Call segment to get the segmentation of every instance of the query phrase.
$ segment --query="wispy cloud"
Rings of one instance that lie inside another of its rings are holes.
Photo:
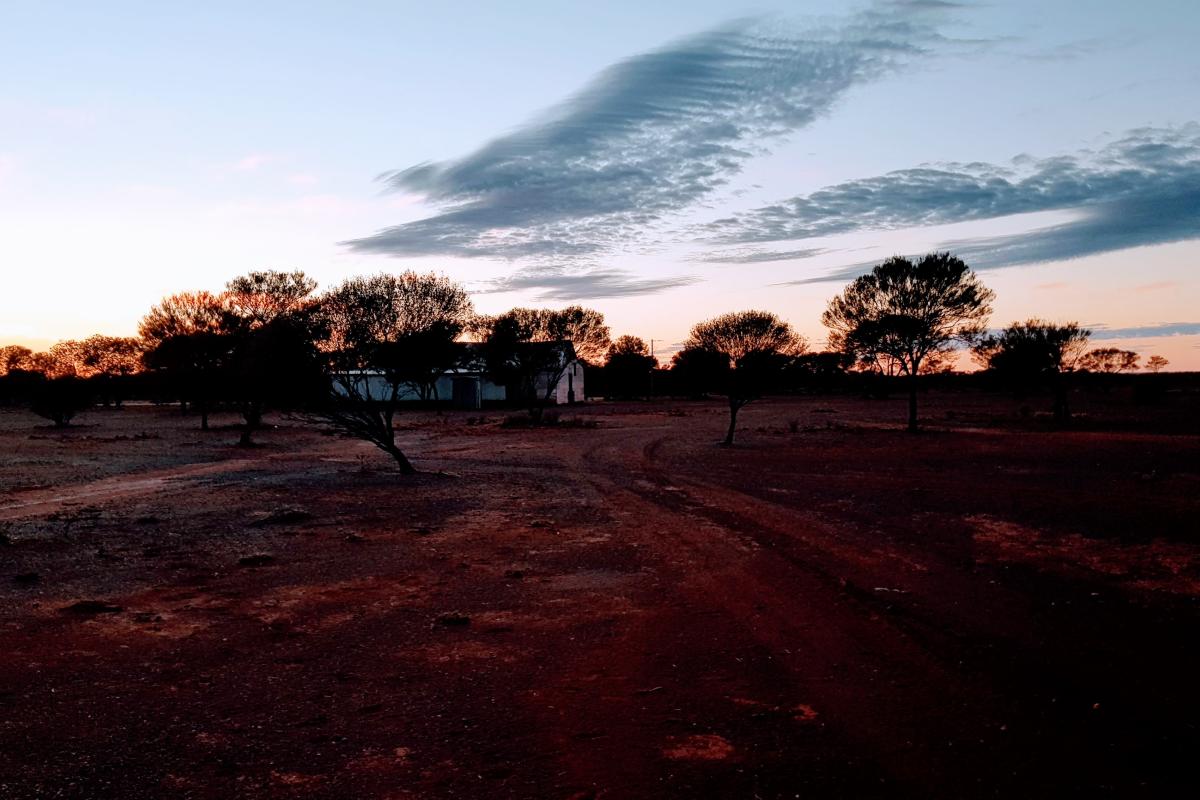
[[[1092,331],[1092,339],[1098,340],[1144,338],[1153,338],[1192,335],[1200,335],[1200,322],[1176,322],[1136,327],[1110,328],[1103,325],[1095,325],[1089,326]]]
[[[543,301],[567,301],[571,300],[622,297],[649,294],[696,283],[699,278],[687,275],[654,279],[642,278],[626,270],[610,269],[595,269],[583,271],[566,270],[561,268],[534,268],[521,269],[509,276],[488,283],[479,293],[492,293],[529,290],[537,291],[536,299]]]
[[[1019,234],[944,242],[940,247],[952,250],[980,269],[1063,260],[1133,247],[1200,238],[1200,124],[1192,123],[1178,128],[1149,128],[1134,130],[1099,151],[1045,159],[1022,156],[1005,165],[978,163],[924,166],[840,184],[713,223],[708,229],[712,242],[742,246],[797,240],[863,231],[893,230],[992,219],[1026,213],[1052,211],[1076,212],[1069,221]],[[864,265],[856,264],[805,282],[853,277]]]
[[[419,194],[441,211],[429,217],[398,225],[347,243],[355,251],[400,256],[440,255],[542,260],[581,265],[613,247],[631,242],[668,217],[699,202],[737,175],[747,160],[777,140],[823,116],[853,87],[891,72],[942,41],[933,20],[952,3],[885,3],[834,24],[802,30],[761,20],[742,20],[610,66],[579,93],[532,121],[461,158],[445,162],[421,164],[384,175],[392,189]],[[657,291],[655,282],[639,281],[644,291]]]
[[[274,160],[274,157],[266,154],[251,154],[238,159],[233,165],[236,170],[245,171],[253,171],[266,164]]]
[[[747,251],[710,253],[695,257],[694,260],[706,263],[729,264],[749,264],[804,260],[831,252],[825,248],[807,248],[802,249],[779,251],[747,250]]]

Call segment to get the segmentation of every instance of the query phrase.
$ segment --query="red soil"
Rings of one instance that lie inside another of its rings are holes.
[[[725,418],[718,402],[584,408],[596,429],[507,430],[454,415],[415,418],[401,436],[425,475],[402,479],[375,450],[281,422],[254,451],[232,448],[233,430],[202,434],[168,411],[137,407],[83,418],[92,426],[60,435],[15,412],[0,417],[0,622],[0,798],[762,797],[1174,795],[1193,782],[1200,654],[1195,645],[1200,591],[1200,438],[1144,432],[1062,432],[980,427],[994,400],[916,437],[897,430],[903,401],[820,400],[769,401],[747,407],[737,447],[716,448]],[[968,401],[933,398],[930,417]]]

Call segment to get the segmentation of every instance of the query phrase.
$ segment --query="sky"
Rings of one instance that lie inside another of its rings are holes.
[[[560,2],[146,3],[0,0],[0,342],[36,346],[95,333],[132,334],[145,311],[166,293],[221,288],[233,276],[257,269],[302,269],[327,287],[349,276],[410,269],[440,271],[467,285],[482,312],[579,303],[603,310],[615,334],[637,334],[668,355],[695,322],[728,311],[758,308],[778,313],[821,348],[821,310],[847,281],[888,257],[948,248],[971,264],[997,293],[992,328],[1033,316],[1088,325],[1097,343],[1168,357],[1172,369],[1200,369],[1200,15],[1195,0],[1032,0],[867,2]]]

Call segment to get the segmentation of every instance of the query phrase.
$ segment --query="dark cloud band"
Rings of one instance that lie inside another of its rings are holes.
[[[428,218],[397,225],[346,243],[354,251],[399,256],[445,256],[543,260],[586,265],[599,254],[632,241],[669,216],[686,209],[724,185],[769,142],[805,126],[827,112],[852,87],[890,72],[940,40],[930,19],[946,9],[945,4],[886,3],[831,25],[798,31],[761,20],[740,21],[613,65],[583,90],[543,116],[461,158],[447,162],[420,164],[384,176],[393,189],[420,194],[442,211]],[[663,282],[641,281],[627,285],[654,292]]]
[[[864,231],[892,230],[991,219],[1033,212],[1074,211],[1074,219],[1060,224],[1008,236],[942,242],[940,248],[952,250],[980,269],[1063,260],[1134,247],[1200,238],[1200,125],[1193,123],[1175,129],[1138,129],[1097,152],[1039,160],[1020,156],[1008,165],[973,163],[909,169],[840,184],[714,223],[708,228],[713,242],[739,245],[741,259],[770,260],[771,251],[745,252],[746,245],[799,240]],[[800,281],[838,280],[856,275],[864,265],[847,266],[832,274]]]

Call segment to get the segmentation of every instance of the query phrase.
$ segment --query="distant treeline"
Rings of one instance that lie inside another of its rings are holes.
[[[613,340],[600,312],[578,306],[557,310],[517,308],[494,317],[476,314],[466,289],[442,275],[409,272],[352,278],[319,294],[314,281],[301,272],[256,271],[231,280],[222,292],[185,292],[164,298],[141,319],[138,337],[97,336],[58,343],[42,353],[17,346],[0,347],[0,404],[23,404],[62,427],[95,403],[118,408],[128,399],[176,402],[206,429],[211,410],[234,409],[244,418],[242,442],[248,444],[268,409],[302,413],[345,434],[369,440],[392,455],[405,471],[413,469],[394,441],[394,419],[403,398],[415,394],[429,403],[446,402],[436,394],[438,377],[463,366],[463,340],[478,342],[470,351],[491,380],[506,386],[537,422],[570,360],[565,344],[587,367],[588,396],[615,398],[724,396],[731,412],[726,443],[732,443],[739,408],[768,393],[908,393],[908,428],[918,429],[917,387],[934,382],[1049,396],[1055,419],[1064,425],[1070,418],[1068,385],[1086,375],[1106,380],[1141,369],[1158,374],[1169,362],[1155,354],[1142,365],[1137,353],[1110,347],[1089,349],[1090,332],[1073,322],[1023,321],[989,333],[987,326],[994,294],[962,260],[948,253],[932,253],[916,260],[894,257],[847,285],[822,314],[830,349],[816,353],[783,319],[764,311],[733,312],[697,324],[667,366],[659,365],[642,338],[626,335]],[[969,352],[979,372],[955,373],[959,353]]]

